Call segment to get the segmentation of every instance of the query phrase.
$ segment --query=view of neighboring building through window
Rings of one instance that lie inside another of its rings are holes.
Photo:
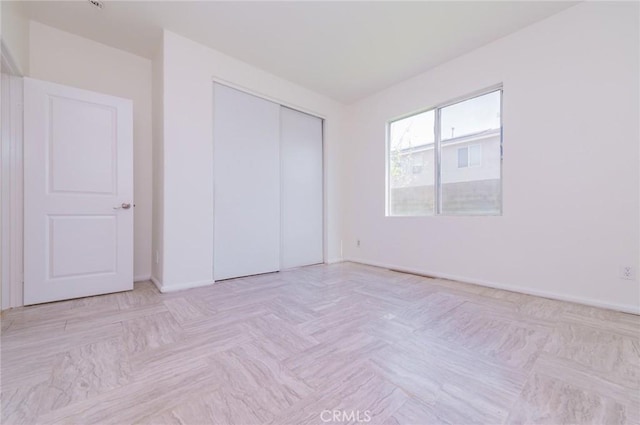
[[[501,189],[502,135],[501,126],[501,88],[487,93],[391,122],[388,128],[388,216],[418,216],[438,214],[453,215],[500,215],[502,202]]]

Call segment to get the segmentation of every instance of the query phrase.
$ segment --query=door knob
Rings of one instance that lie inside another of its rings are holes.
[[[129,203],[122,203],[121,207],[124,209],[129,209],[131,206],[131,204]]]

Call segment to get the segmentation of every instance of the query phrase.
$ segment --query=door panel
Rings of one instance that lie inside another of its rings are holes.
[[[33,79],[24,78],[24,170],[25,242],[24,253],[25,270],[24,303],[31,304],[133,289],[133,162],[132,101]]]
[[[117,226],[115,216],[81,215],[79,216],[49,216],[50,264],[49,268],[50,272],[49,278],[57,278],[71,276],[88,276],[93,274],[108,273],[112,274],[116,272],[117,248],[116,232]]]
[[[116,178],[115,155],[117,151],[117,110],[113,107],[107,107],[93,103],[50,96],[51,132],[49,161],[51,192],[101,193],[114,195]]]
[[[218,280],[270,272],[279,270],[280,256],[280,216],[279,105],[222,85],[214,84],[214,173],[215,201],[214,254],[214,278]]]
[[[281,265],[283,269],[323,263],[323,162],[322,139],[322,119],[284,107],[281,107],[281,151],[282,243],[282,254]]]

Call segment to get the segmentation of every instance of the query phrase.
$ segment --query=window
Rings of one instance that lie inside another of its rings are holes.
[[[479,144],[458,148],[458,168],[476,167],[481,165],[482,145]]]
[[[502,208],[501,172],[502,164],[502,133],[501,108],[502,88],[458,101],[439,106],[427,111],[389,122],[387,142],[387,216],[462,215],[500,215]]]

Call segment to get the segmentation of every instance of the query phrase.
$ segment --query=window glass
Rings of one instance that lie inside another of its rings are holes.
[[[389,123],[389,177],[389,215],[431,215],[434,211],[434,178],[435,174],[434,163],[434,111],[431,110]]]
[[[475,144],[477,145],[473,145],[469,146],[469,156],[468,160],[469,162],[469,166],[472,167],[481,166],[482,160],[482,145],[480,144]]]
[[[441,140],[444,141],[482,132],[491,129],[498,129],[501,125],[500,113],[501,91],[496,91],[450,105],[441,109]]]
[[[468,150],[467,146],[462,148],[458,148],[458,168],[464,168],[468,166]]]

